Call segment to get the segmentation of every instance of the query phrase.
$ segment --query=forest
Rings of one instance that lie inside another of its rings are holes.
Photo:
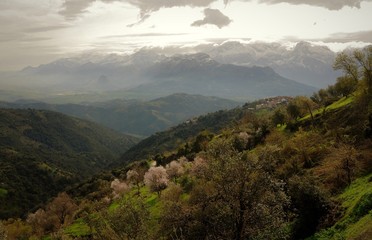
[[[114,169],[105,171],[86,180],[68,187],[35,211],[25,213],[24,217],[4,219],[0,224],[0,239],[204,239],[312,239],[371,239],[372,233],[372,45],[363,49],[343,52],[337,55],[333,68],[343,71],[343,76],[339,77],[335,84],[316,92],[310,97],[300,96],[292,98],[282,97],[251,102],[232,110],[222,111],[196,118],[162,133],[157,133],[133,147],[121,156]],[[6,197],[8,191],[0,186],[0,199]]]

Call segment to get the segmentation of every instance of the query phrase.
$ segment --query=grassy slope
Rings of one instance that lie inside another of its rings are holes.
[[[310,238],[311,239],[323,240],[328,239],[332,240],[345,239],[366,240],[371,239],[372,233],[372,173],[370,175],[356,179],[349,187],[345,189],[343,193],[339,195],[336,199],[342,203],[342,207],[344,210],[343,215],[339,221],[335,225],[330,228],[317,233],[314,237]]]
[[[338,109],[347,105],[353,102],[355,98],[352,96],[348,96],[350,97],[344,97],[337,101],[333,103],[328,106],[324,107],[322,107],[313,111],[313,116],[316,116],[325,112]],[[311,117],[310,113],[298,120],[300,121],[305,120],[309,120]]]

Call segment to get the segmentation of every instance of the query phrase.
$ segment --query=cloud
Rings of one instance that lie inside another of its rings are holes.
[[[63,15],[67,19],[71,20],[75,18],[86,11],[94,2],[99,1],[105,3],[110,3],[117,2],[128,3],[140,9],[140,19],[139,23],[143,22],[151,13],[159,10],[162,8],[183,7],[185,6],[194,7],[207,7],[214,3],[219,1],[217,0],[65,0],[62,6],[62,9],[59,13]],[[259,3],[272,4],[286,3],[294,5],[306,5],[322,7],[331,10],[339,10],[346,6],[360,8],[362,2],[371,2],[372,0],[258,0]],[[223,0],[226,5],[230,2],[237,1],[251,2],[254,0]]]
[[[147,14],[151,13],[152,12],[160,10],[162,8],[182,7],[186,6],[193,7],[206,7],[210,5],[212,3],[218,1],[216,0],[126,0],[123,2],[127,2],[132,5],[136,6],[140,9],[141,13],[140,12],[141,18]]]
[[[216,25],[219,28],[221,28],[229,25],[232,21],[229,17],[225,16],[222,12],[217,9],[206,8],[204,11],[204,15],[205,15],[204,19],[196,21],[191,24],[191,26],[200,26],[208,24]]]
[[[326,42],[334,42],[345,43],[355,41],[355,42],[359,42],[372,43],[372,31],[359,31],[361,32],[345,33],[336,33],[332,34],[329,38],[323,39],[321,39],[321,41]]]
[[[294,5],[306,5],[322,7],[331,10],[339,10],[346,6],[360,8],[362,2],[371,2],[372,0],[259,0],[259,3],[274,4],[282,3],[286,3]],[[250,2],[253,0],[224,0],[224,3],[227,4],[230,2],[235,1],[243,1]]]
[[[50,26],[44,26],[36,27],[26,28],[24,31],[24,32],[33,33],[47,32],[57,30],[64,29],[69,27],[71,26],[65,25],[52,25]]]
[[[94,2],[99,1],[105,3],[110,3],[117,2],[128,3],[140,9],[140,16],[141,20],[138,22],[140,23],[150,16],[148,15],[163,8],[182,7],[186,6],[193,7],[206,7],[218,0],[66,0],[62,6],[62,11],[58,12],[66,18],[71,20],[75,18],[79,15],[85,12]]]
[[[110,39],[115,38],[113,39],[120,38],[137,37],[152,37],[169,36],[174,36],[187,35],[187,33],[143,33],[139,34],[131,34],[119,35],[115,35],[100,37],[103,39]]]
[[[148,18],[152,15],[149,14],[144,14],[146,15],[142,16],[140,20],[134,23],[126,25],[128,26],[126,27],[133,27],[142,23]]]
[[[79,15],[83,13],[94,1],[95,0],[65,0],[65,1],[62,6],[62,10],[59,13],[63,15],[67,19],[71,20],[75,18]]]

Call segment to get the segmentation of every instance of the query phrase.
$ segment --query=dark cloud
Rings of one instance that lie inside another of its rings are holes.
[[[205,16],[204,19],[196,21],[190,25],[193,26],[200,26],[208,24],[211,24],[216,26],[219,28],[221,28],[229,25],[232,21],[229,17],[225,16],[222,12],[217,9],[206,8],[204,11]]]
[[[218,0],[65,0],[60,13],[68,19],[74,19],[80,14],[84,13],[88,7],[96,1],[100,1],[106,3],[119,2],[128,3],[139,8],[140,10],[140,19],[139,23],[143,22],[148,17],[150,13],[160,10],[161,8],[184,7],[184,6],[197,7],[207,7],[212,3]]]
[[[142,17],[152,12],[157,11],[162,8],[182,7],[186,6],[195,7],[206,7],[210,5],[212,3],[218,1],[216,0],[123,0],[123,2],[127,2],[133,5],[138,7],[141,11],[140,15]]]
[[[361,3],[364,2],[371,2],[372,0],[259,0],[259,3],[273,4],[284,3],[288,3],[294,5],[308,5],[321,7],[326,8],[330,10],[339,10],[346,6],[360,8]],[[228,4],[229,2],[236,1],[243,1],[250,2],[253,0],[224,0],[225,4]]]
[[[332,34],[329,38],[323,39],[321,39],[321,41],[326,42],[334,42],[345,43],[355,41],[355,42],[359,42],[372,43],[372,31],[359,31],[361,32],[345,33],[338,33]]]
[[[100,1],[106,3],[119,2],[128,3],[139,8],[140,12],[140,17],[141,19],[138,23],[142,22],[153,12],[160,10],[161,8],[184,7],[184,6],[195,7],[208,7],[211,3],[218,2],[218,0],[65,0],[62,7],[60,14],[64,15],[68,19],[74,19],[80,14],[84,13],[88,7],[96,1]],[[322,7],[331,10],[339,10],[346,6],[360,8],[362,2],[371,2],[372,0],[257,0],[261,3],[270,4],[286,3],[294,5],[306,5]],[[251,2],[254,0],[224,0],[224,3],[227,4],[234,1],[240,1]],[[136,24],[132,24],[133,27]]]

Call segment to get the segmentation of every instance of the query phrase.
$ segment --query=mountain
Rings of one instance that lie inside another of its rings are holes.
[[[0,218],[20,216],[43,202],[69,185],[75,183],[100,171],[117,160],[118,156],[138,141],[136,138],[122,135],[93,123],[50,111],[30,110],[0,109],[0,187],[6,194],[0,198]]]
[[[28,67],[19,72],[0,75],[0,85],[4,93],[0,99],[6,101],[24,98],[37,99],[41,101],[68,102],[111,100],[117,98],[133,98],[152,99],[156,97],[162,97],[179,92],[221,97],[244,101],[279,95],[294,95],[311,94],[318,86],[326,86],[337,78],[332,69],[335,53],[324,47],[311,45],[303,42],[299,43],[292,49],[288,49],[279,44],[244,44],[236,42],[229,42],[218,45],[203,45],[192,48],[180,49],[175,48],[171,51],[155,49],[143,49],[133,54],[127,55],[114,55],[84,54],[76,57],[60,59],[53,62],[35,67]]]
[[[331,51],[328,47],[311,44],[307,42],[299,42],[293,47],[288,47],[279,43],[269,43],[259,42],[246,44],[234,41],[230,41],[217,45],[201,45],[194,50],[207,53],[214,59],[220,63],[231,64],[246,66],[266,66],[270,67],[279,74],[289,79],[292,79],[304,84],[320,88],[326,87],[335,83],[336,79],[341,73],[333,70],[333,64],[336,56],[335,52]]]
[[[55,111],[92,121],[113,129],[120,132],[140,136],[148,136],[156,132],[165,130],[170,127],[174,126],[188,119],[207,113],[225,109],[230,109],[237,106],[240,103],[229,100],[213,97],[206,97],[199,95],[191,95],[178,93],[148,101],[124,100],[117,99],[112,101],[84,104],[51,104],[35,102],[22,102],[20,101],[13,103],[0,102],[0,107],[13,108],[24,108],[43,109]]]
[[[250,67],[227,64],[221,64],[214,60],[209,55],[202,53],[197,54],[175,55],[155,64],[147,73],[153,79],[151,83],[145,84],[130,90],[137,93],[151,92],[152,94],[165,95],[175,92],[183,92],[191,94],[199,94],[209,96],[216,96],[230,99],[243,100],[252,100],[270,96],[285,95],[293,96],[298,95],[309,95],[316,91],[316,88],[305,85],[292,80],[287,79],[279,75],[272,69],[268,67]]]

